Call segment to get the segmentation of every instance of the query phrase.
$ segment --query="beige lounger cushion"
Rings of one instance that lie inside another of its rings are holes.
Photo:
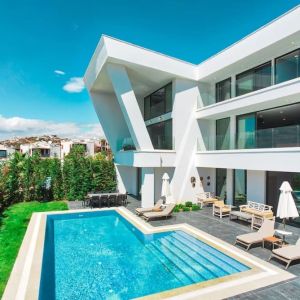
[[[243,242],[248,244],[252,244],[257,242],[257,243],[263,240],[264,236],[260,234],[257,233],[259,232],[255,232],[246,234],[238,236],[237,235],[237,240],[239,240]]]
[[[164,211],[158,212],[148,212],[143,214],[144,217],[147,218],[151,219],[152,218],[156,218],[168,216],[171,214],[175,207],[175,204],[172,203],[172,204],[167,205],[165,209],[162,210]]]
[[[296,245],[290,245],[292,246],[288,246],[281,248],[273,250],[273,253],[284,258],[288,260],[293,260],[300,259],[300,246]]]
[[[145,208],[136,208],[136,212],[139,214],[142,214],[147,212],[151,212],[155,210],[156,209],[160,209],[162,204],[163,204],[163,200],[161,199],[157,201],[157,203],[153,206],[155,207]]]

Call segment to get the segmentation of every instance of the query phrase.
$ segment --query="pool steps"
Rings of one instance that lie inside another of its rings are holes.
[[[246,270],[248,269],[235,260],[223,254],[217,250],[189,235],[181,231],[176,231],[171,234],[147,243],[146,246],[155,256],[182,284],[187,285],[212,279],[225,276],[234,273]]]

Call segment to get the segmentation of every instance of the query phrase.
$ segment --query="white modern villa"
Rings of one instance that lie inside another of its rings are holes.
[[[163,173],[168,173],[170,180],[172,198],[178,202],[197,201],[197,195],[202,189],[206,192],[211,192],[224,199],[228,204],[239,205],[249,200],[272,205],[276,212],[280,184],[285,180],[289,181],[297,198],[297,206],[300,211],[300,6],[299,6],[198,65],[193,64],[125,42],[106,36],[102,36],[85,74],[85,82],[107,139],[114,155],[118,178],[119,191],[141,196],[142,207],[150,207],[160,197]],[[300,222],[299,218],[293,222]]]

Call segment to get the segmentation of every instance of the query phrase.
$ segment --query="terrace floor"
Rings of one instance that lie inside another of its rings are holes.
[[[233,245],[236,236],[244,233],[251,232],[249,227],[244,221],[230,221],[228,217],[221,219],[212,216],[212,210],[210,207],[206,207],[199,211],[174,213],[172,218],[148,222],[153,226],[159,226],[183,223],[187,223]],[[300,262],[291,265],[287,270],[297,276],[294,279],[271,286],[242,294],[229,299],[255,299],[259,300],[264,299],[281,299],[279,300],[287,299],[291,300],[300,299]],[[272,250],[264,249],[260,246],[255,246],[247,252],[266,261],[269,257]],[[300,228],[287,226],[285,230],[294,232],[292,236],[287,238],[286,241],[292,244],[294,244],[300,236]],[[134,198],[129,196],[127,208],[134,213],[135,208],[140,207],[140,201]],[[81,202],[69,202],[69,208],[71,209],[82,208]],[[284,265],[274,259],[272,259],[270,263],[284,269]],[[282,224],[276,223],[276,228],[281,227],[282,229]]]

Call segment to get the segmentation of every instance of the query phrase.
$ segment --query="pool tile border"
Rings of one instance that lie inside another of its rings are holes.
[[[44,243],[46,221],[47,215],[76,213],[96,211],[115,210],[127,220],[145,234],[155,233],[173,230],[181,230],[201,240],[237,260],[251,268],[250,270],[215,279],[154,294],[139,298],[147,300],[158,299],[172,299],[176,300],[193,299],[222,299],[260,288],[266,286],[294,278],[296,276],[227,243],[205,232],[185,223],[173,225],[154,227],[137,216],[124,207],[117,207],[115,208],[109,208],[88,210],[84,209],[80,210],[59,211],[49,212],[34,213],[30,221],[11,274],[2,298],[3,300],[20,299],[26,299],[31,300],[38,299]]]

